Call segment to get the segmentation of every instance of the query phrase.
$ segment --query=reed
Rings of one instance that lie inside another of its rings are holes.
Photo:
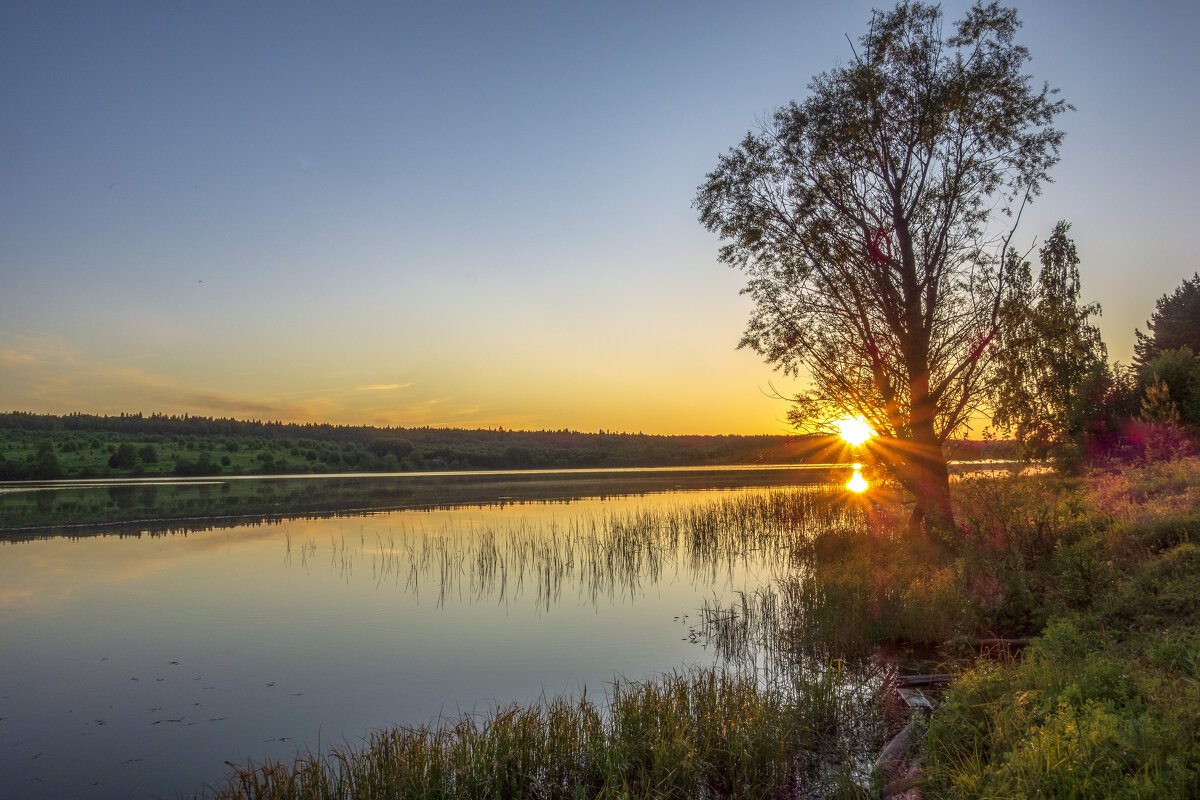
[[[467,715],[414,727],[397,727],[375,732],[359,747],[340,747],[323,754],[305,754],[292,762],[237,766],[226,783],[206,796],[223,800],[309,798],[586,798],[651,797],[676,798],[787,798],[829,783],[845,755],[841,726],[850,708],[845,694],[834,690],[836,674],[798,684],[765,686],[750,676],[712,669],[678,672],[645,681],[616,680],[599,701],[588,697],[544,699],[535,705],[499,707],[480,717]]]
[[[544,698],[538,703],[375,732],[359,746],[301,755],[294,762],[239,765],[213,798],[446,798],[769,797],[826,796],[864,781],[883,732],[873,708],[882,673],[868,661],[833,656],[833,647],[804,646],[804,620],[811,622],[831,592],[812,589],[818,538],[832,528],[871,536],[865,515],[832,490],[759,491],[681,508],[588,516],[539,525],[518,521],[503,525],[423,530],[404,528],[297,544],[288,539],[285,560],[297,551],[308,565],[326,548],[331,569],[396,584],[413,593],[430,587],[441,603],[451,592],[474,600],[509,601],[525,595],[547,610],[567,590],[598,600],[637,593],[665,573],[708,587],[749,566],[761,584],[733,593],[733,604],[707,603],[692,634],[715,652],[722,667],[674,673],[646,681],[616,679],[602,697]]]
[[[747,566],[767,579],[796,571],[811,555],[808,538],[831,525],[861,524],[861,514],[839,502],[839,494],[817,487],[798,490],[749,492],[734,498],[669,509],[645,509],[570,518],[537,525],[521,519],[485,525],[443,525],[432,529],[390,525],[367,536],[348,534],[329,542],[287,542],[286,562],[309,567],[318,553],[328,551],[330,566],[348,580],[353,574],[368,575],[379,585],[391,583],[415,594],[435,592],[438,604],[452,596],[473,602],[505,603],[527,598],[548,611],[567,591],[593,604],[636,595],[667,575],[704,588],[723,582]],[[289,558],[294,548],[301,558]]]

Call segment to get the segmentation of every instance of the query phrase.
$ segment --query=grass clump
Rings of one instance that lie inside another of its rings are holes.
[[[237,768],[226,784],[208,796],[221,799],[344,798],[559,798],[678,797],[793,798],[818,762],[830,759],[828,743],[837,739],[846,700],[822,684],[837,679],[833,676],[803,685],[765,687],[751,677],[718,670],[698,670],[645,681],[616,681],[600,703],[586,697],[546,699],[534,705],[501,707],[482,717],[466,715],[419,727],[399,727],[377,731],[360,747],[343,747],[324,754],[309,754],[287,764],[277,762]],[[799,694],[815,692],[798,703]],[[813,702],[823,706],[814,714]]]

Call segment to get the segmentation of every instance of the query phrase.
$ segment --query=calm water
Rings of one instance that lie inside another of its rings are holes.
[[[654,547],[638,528],[638,512],[672,509],[814,480],[811,472],[768,470],[761,473],[609,476],[565,488],[562,475],[483,485],[484,499],[472,496],[471,478],[455,477],[440,500],[436,485],[422,487],[419,499],[389,510],[337,509],[291,519],[283,506],[249,524],[226,518],[216,526],[154,523],[123,527],[0,540],[0,796],[108,798],[188,795],[221,781],[229,762],[290,757],[299,750],[360,741],[370,730],[564,692],[599,691],[617,674],[635,678],[715,659],[696,632],[698,610],[768,583],[775,570],[770,552],[699,561],[683,547]],[[629,495],[638,484],[655,491]]]

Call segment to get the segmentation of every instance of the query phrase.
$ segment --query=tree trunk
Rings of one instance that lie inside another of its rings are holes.
[[[921,528],[930,533],[946,531],[953,527],[953,513],[949,489],[948,470],[939,445],[935,453],[913,455],[913,468],[916,500],[910,522],[912,528]],[[918,447],[923,449],[929,445],[918,444]]]
[[[910,461],[912,466],[913,488],[916,500],[910,524],[912,528],[922,528],[929,533],[943,532],[953,527],[953,513],[950,495],[948,470],[941,443],[934,426],[934,409],[928,393],[928,379],[924,377],[913,382],[912,452]]]

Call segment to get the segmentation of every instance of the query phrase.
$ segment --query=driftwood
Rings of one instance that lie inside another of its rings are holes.
[[[953,677],[951,674],[930,674],[926,675],[917,675],[897,676],[897,682],[904,687],[937,686],[946,686],[952,681]]]
[[[903,729],[884,746],[874,766],[876,771],[883,776],[886,782],[883,794],[884,798],[901,798],[905,800],[919,800],[924,797],[920,785],[923,779],[923,773],[921,761],[917,754],[917,746],[916,739],[918,727],[922,722],[920,715],[913,715]]]
[[[944,687],[950,683],[953,676],[948,674],[897,676],[895,690],[910,711],[910,717],[905,727],[885,745],[875,763],[874,768],[885,781],[883,796],[889,800],[924,800],[922,785],[924,781],[923,766],[917,739],[928,716],[934,709],[934,702],[919,687]]]

